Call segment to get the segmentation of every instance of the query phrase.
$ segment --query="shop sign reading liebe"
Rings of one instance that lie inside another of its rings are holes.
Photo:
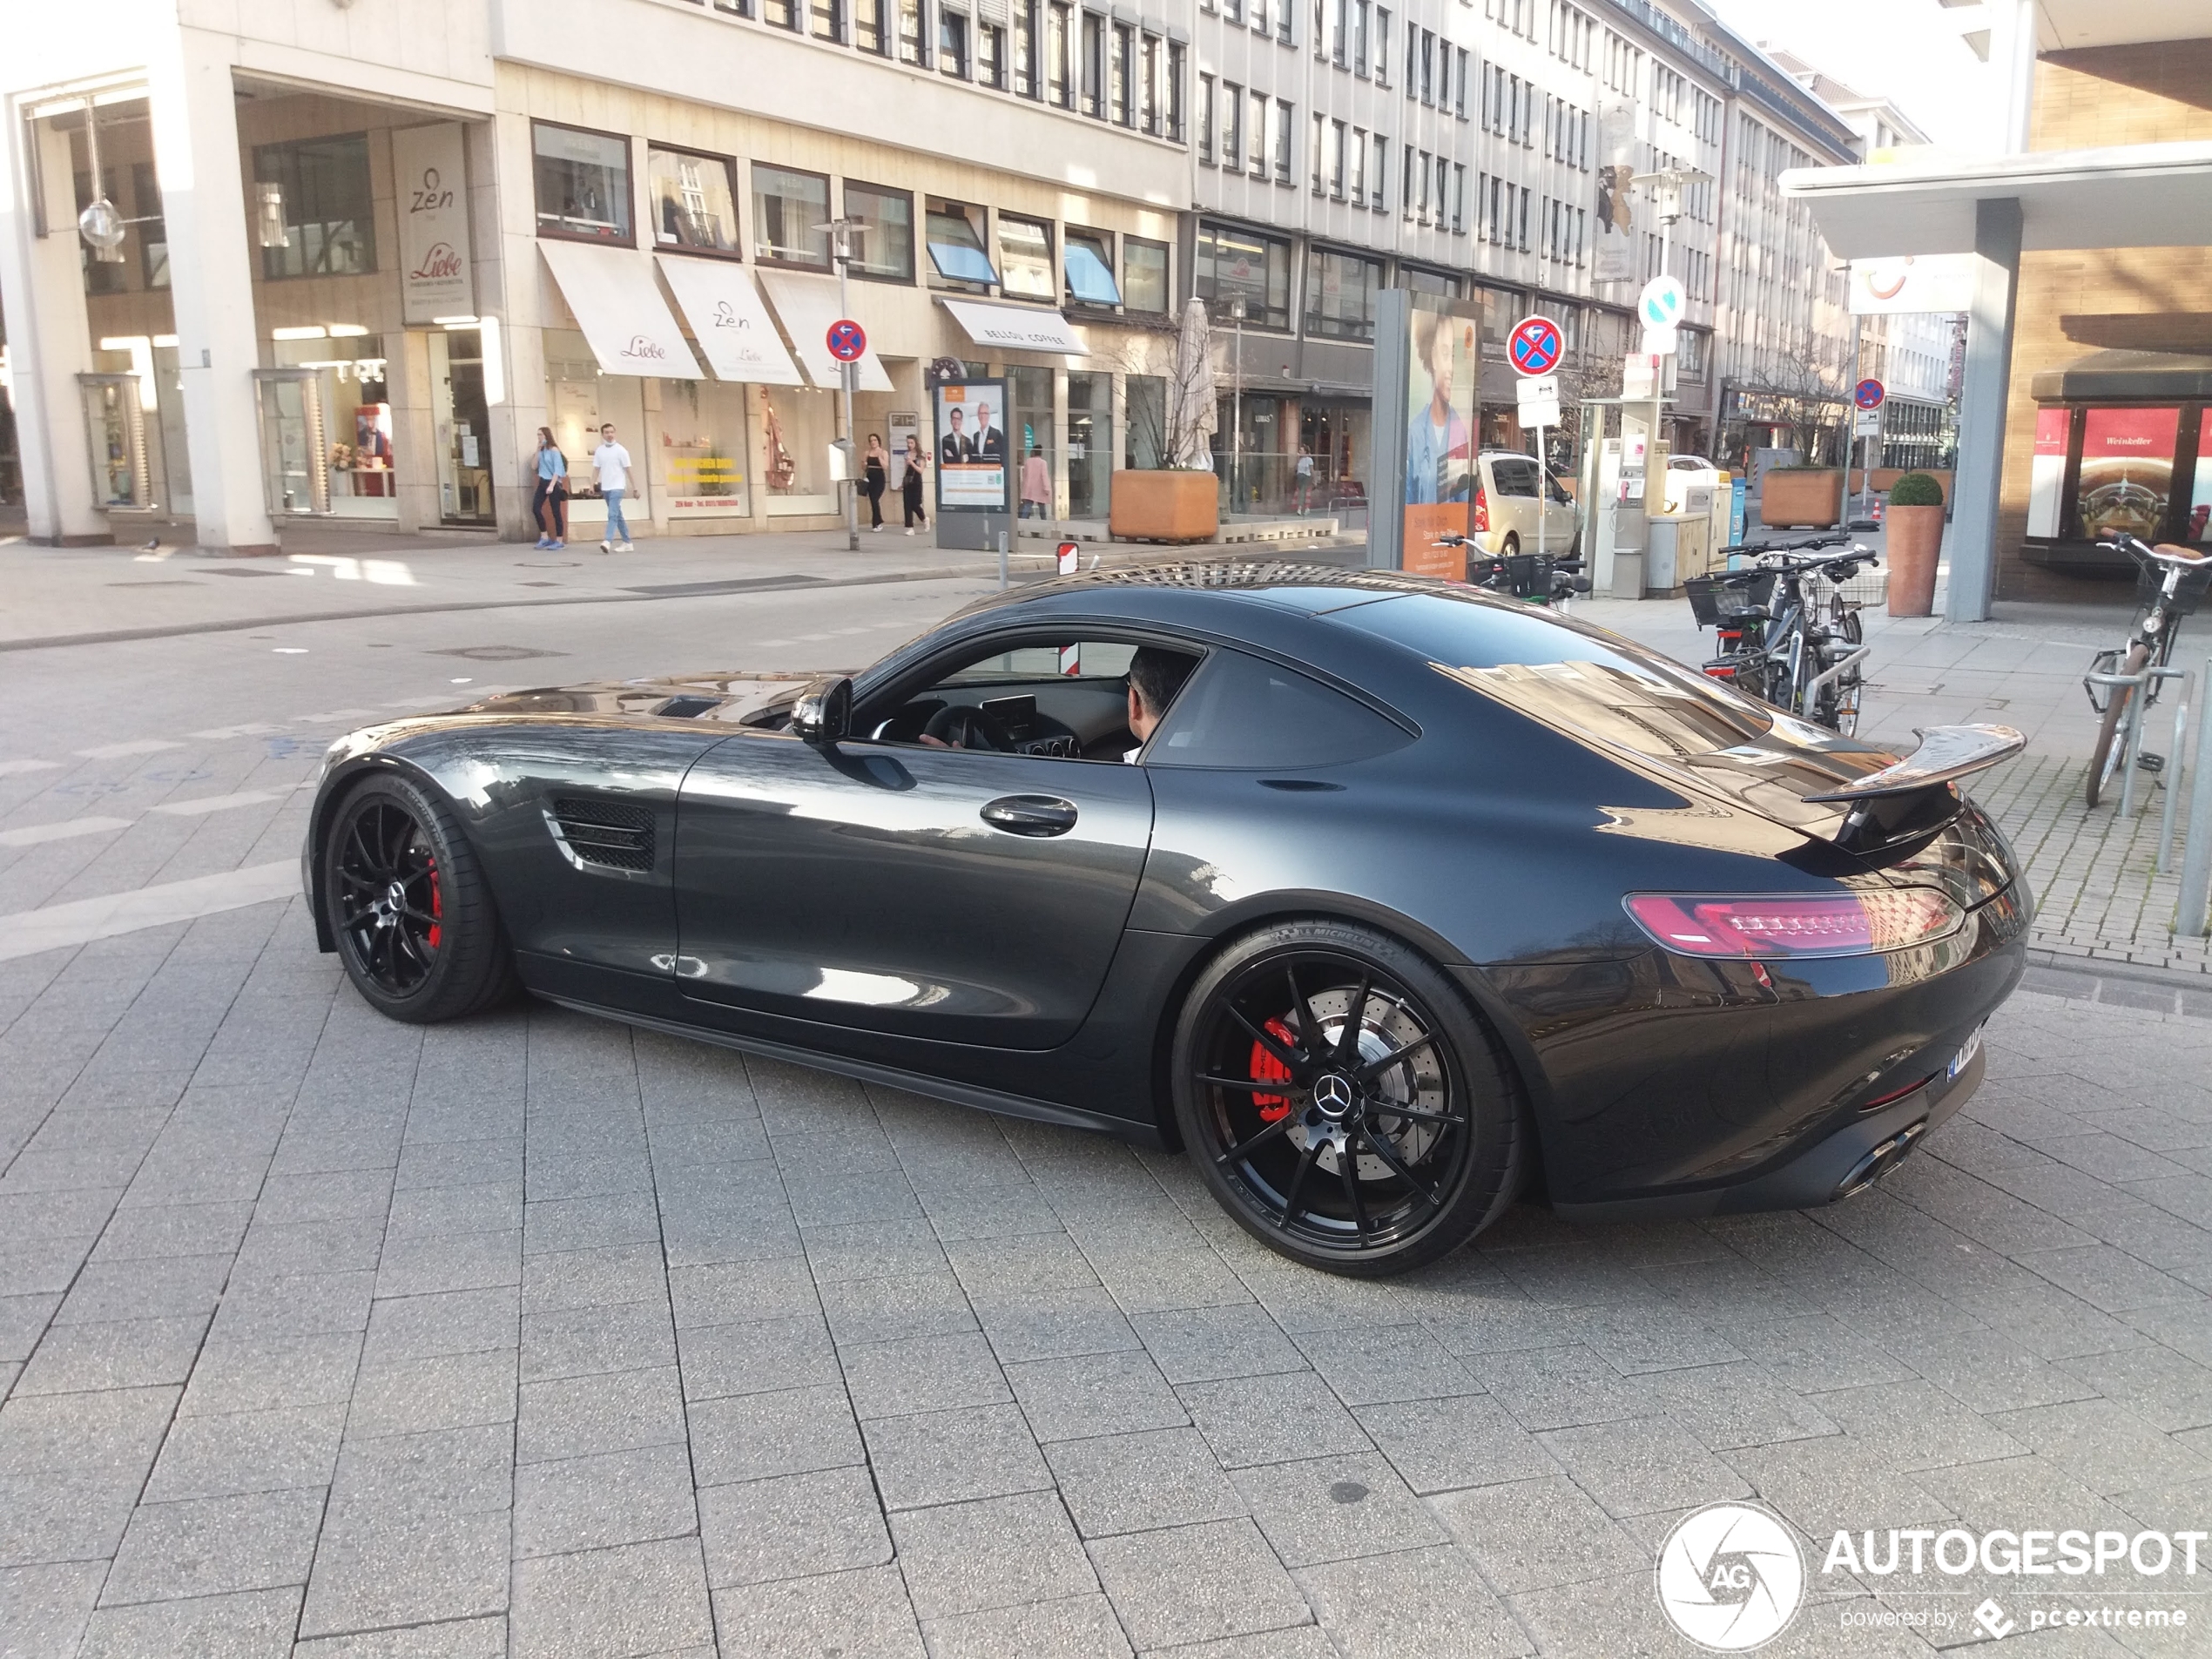
[[[403,320],[411,325],[475,315],[463,128],[457,122],[399,129],[392,136],[399,225]]]

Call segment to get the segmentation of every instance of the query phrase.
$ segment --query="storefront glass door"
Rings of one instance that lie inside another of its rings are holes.
[[[1114,463],[1111,375],[1104,374],[1071,373],[1069,376],[1069,516],[1072,518],[1106,518],[1109,511],[1109,480]]]
[[[496,522],[489,453],[489,431],[480,333],[475,328],[435,332],[428,336],[440,522],[463,526],[490,526]]]
[[[1053,373],[1049,369],[1010,366],[1004,371],[1009,384],[1009,430],[1015,441],[1018,456],[1025,460],[1033,448],[1045,458],[1055,487],[1062,478],[1061,462],[1054,440]]]

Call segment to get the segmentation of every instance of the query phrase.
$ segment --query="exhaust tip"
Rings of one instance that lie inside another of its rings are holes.
[[[1838,1184],[1830,1201],[1837,1202],[1858,1195],[1892,1172],[1915,1146],[1928,1127],[1927,1119],[1924,1117],[1871,1147],[1853,1166]]]

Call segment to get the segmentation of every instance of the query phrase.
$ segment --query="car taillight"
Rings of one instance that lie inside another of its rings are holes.
[[[1481,486],[1478,484],[1474,498],[1474,529],[1477,533],[1487,532],[1490,527],[1486,493]]]
[[[1960,925],[1965,913],[1943,894],[1930,888],[1907,887],[1817,896],[1792,895],[1710,897],[1668,894],[1630,894],[1624,902],[1630,914],[1657,944],[1678,954],[1707,958],[1779,959],[1851,955],[1892,951],[1946,937]]]
[[[1705,664],[1703,671],[1707,677],[1725,680],[1735,680],[1738,674],[1737,666],[1733,664],[1718,663]]]

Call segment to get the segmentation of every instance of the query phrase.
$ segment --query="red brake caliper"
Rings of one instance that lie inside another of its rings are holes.
[[[1255,1082],[1288,1082],[1291,1072],[1261,1043],[1253,1042],[1248,1073]],[[1290,1110],[1291,1103],[1286,1096],[1257,1093],[1251,1097],[1262,1120],[1271,1123],[1279,1120]],[[1298,1040],[1280,1019],[1271,1019],[1265,1024],[1267,1033],[1286,1047],[1294,1048]]]
[[[434,919],[442,918],[442,907],[435,861],[433,858],[428,860],[428,871],[432,882],[432,896],[431,909]],[[428,945],[434,951],[440,947],[442,937],[442,923],[435,919],[428,936]]]

